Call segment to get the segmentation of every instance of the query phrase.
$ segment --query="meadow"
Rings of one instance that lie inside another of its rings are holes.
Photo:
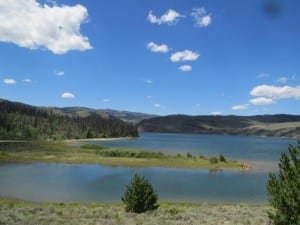
[[[210,204],[206,203],[198,204],[170,203],[160,203],[160,208],[154,211],[140,214],[126,213],[122,204],[114,203],[108,203],[104,204],[96,203],[36,203],[20,201],[16,200],[0,199],[0,225],[8,225],[6,224],[14,225],[34,224],[53,225],[67,224],[74,225],[80,224],[93,225],[113,225],[118,224],[127,225],[145,225],[149,224],[166,225],[186,225],[190,224],[197,225],[219,225],[223,224],[232,225],[265,225],[269,224],[267,212],[271,208],[267,205],[229,204]]]

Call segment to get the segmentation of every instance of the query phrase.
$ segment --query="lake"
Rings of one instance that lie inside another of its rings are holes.
[[[97,165],[78,165],[37,163],[29,164],[5,164],[0,166],[0,196],[35,201],[47,201],[66,202],[75,201],[92,202],[96,201],[107,202],[119,202],[127,184],[135,172],[147,177],[157,191],[161,200],[177,202],[220,202],[231,203],[235,202],[258,203],[263,203],[267,202],[266,183],[269,171],[276,171],[276,167],[281,151],[287,150],[288,144],[296,144],[296,139],[249,137],[243,136],[202,135],[174,134],[142,133],[140,138],[97,142],[92,143],[108,146],[118,146],[162,151],[172,154],[189,152],[194,154],[211,155],[223,154],[227,157],[255,162],[266,170],[257,169],[250,171],[221,171],[213,172],[201,169],[196,170],[186,169],[154,168],[139,168],[109,167]],[[273,165],[265,167],[265,165]]]

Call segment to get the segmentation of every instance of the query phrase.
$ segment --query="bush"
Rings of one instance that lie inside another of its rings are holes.
[[[154,210],[158,208],[159,206],[157,202],[158,198],[158,196],[153,189],[152,185],[145,178],[135,174],[132,179],[130,185],[127,186],[127,189],[122,198],[122,200],[125,204],[125,208],[126,212],[142,213],[147,211],[150,210]]]
[[[290,158],[284,153],[281,154],[279,165],[279,174],[270,174],[267,186],[269,197],[270,204],[274,207],[275,211],[273,212],[269,212],[268,214],[271,221],[274,225],[300,225],[300,141],[297,146],[289,146],[289,150]]]
[[[188,151],[186,155],[187,157],[188,158],[192,158],[194,156],[189,152]]]
[[[211,157],[210,159],[210,163],[213,164],[217,164],[218,162],[218,158],[216,157]]]
[[[223,154],[220,154],[219,157],[219,161],[222,162],[226,162],[226,159]]]

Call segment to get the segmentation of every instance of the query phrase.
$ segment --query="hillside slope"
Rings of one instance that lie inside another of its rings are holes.
[[[84,116],[88,115],[91,113],[99,114],[103,117],[113,116],[122,120],[128,123],[132,123],[136,124],[145,119],[156,117],[156,115],[142,113],[136,112],[123,111],[108,109],[95,109],[80,107],[67,107],[65,108],[61,108],[57,109],[57,111],[61,111],[63,113],[75,113],[79,115]]]
[[[33,140],[42,139],[68,139],[108,137],[123,137],[127,136],[136,137],[138,134],[136,126],[125,122],[108,114],[103,114],[94,112],[68,111],[64,109],[57,108],[37,107],[16,102],[12,102],[7,100],[0,100],[0,139],[29,139]]]
[[[242,116],[197,116],[175,115],[153,118],[141,121],[139,124],[139,131],[156,132],[185,133],[217,134],[241,134],[248,135],[267,136],[290,137],[300,138],[300,116],[279,114],[281,115]]]

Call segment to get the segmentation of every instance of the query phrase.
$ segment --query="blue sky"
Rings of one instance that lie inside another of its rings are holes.
[[[263,6],[266,1],[260,0],[243,1],[237,0],[105,0],[98,1],[76,0],[39,1],[35,0],[0,0],[0,98],[42,106],[79,106],[134,111],[164,115],[177,113],[194,115],[213,114],[232,114],[243,115],[283,113],[300,114],[300,2],[296,0],[278,0],[282,10],[273,13],[265,10]]]

